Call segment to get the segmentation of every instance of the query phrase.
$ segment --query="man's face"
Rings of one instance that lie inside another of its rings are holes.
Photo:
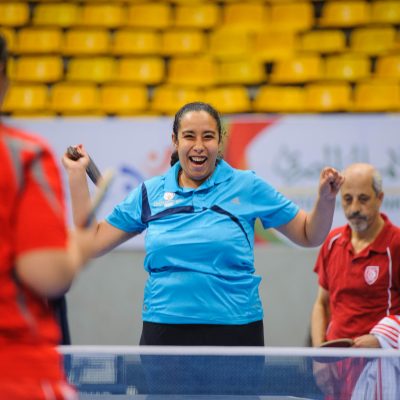
[[[342,206],[346,217],[352,230],[358,232],[364,233],[368,231],[377,219],[379,216],[379,212],[383,198],[383,193],[376,194],[372,185],[372,176],[369,174],[351,174],[345,177],[345,181],[341,189]]]

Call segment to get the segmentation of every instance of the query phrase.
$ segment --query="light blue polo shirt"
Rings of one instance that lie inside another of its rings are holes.
[[[245,324],[263,319],[263,313],[258,291],[261,278],[254,274],[254,227],[256,219],[260,218],[265,229],[285,224],[294,218],[299,210],[297,206],[252,172],[234,169],[221,159],[212,175],[198,188],[180,188],[177,178],[181,163],[176,163],[165,175],[152,178],[133,190],[124,201],[117,205],[106,220],[112,225],[126,232],[141,232],[147,228],[145,240],[146,254],[144,265],[149,275],[144,291],[143,320],[148,322],[187,324]]]

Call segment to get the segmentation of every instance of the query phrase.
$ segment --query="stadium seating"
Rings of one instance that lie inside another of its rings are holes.
[[[14,98],[38,98],[40,104],[50,104],[52,112],[64,114],[127,115],[160,113],[169,115],[183,99],[211,99],[221,106],[221,112],[377,112],[397,110],[396,89],[400,76],[400,1],[393,0],[117,0],[110,2],[103,0],[30,0],[5,0],[0,2],[0,33],[6,37],[10,54],[10,76],[14,94],[7,104],[7,113],[45,113],[44,108],[16,105]],[[70,95],[75,89],[77,98],[86,96],[88,103],[64,108],[56,98],[63,89]],[[367,100],[361,97],[372,88],[395,98]],[[389,90],[390,82],[396,86]],[[134,104],[134,92],[138,101]],[[111,98],[116,105],[113,110]]]

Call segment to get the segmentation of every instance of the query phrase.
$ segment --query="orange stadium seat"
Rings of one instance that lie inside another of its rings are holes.
[[[227,29],[217,29],[210,34],[209,51],[212,56],[222,59],[230,59],[248,57],[252,53],[253,47],[253,39],[252,35],[244,31],[234,31]]]
[[[60,53],[63,35],[61,30],[58,28],[32,28],[23,28],[17,33],[15,50],[17,53],[28,54],[55,54]]]
[[[48,89],[46,85],[42,85],[34,84],[36,85],[22,84],[12,84],[4,100],[3,111],[7,113],[19,113],[33,114],[44,111],[48,106]]]
[[[57,56],[24,56],[16,60],[10,76],[13,81],[26,82],[37,82],[50,83],[58,81],[63,78],[63,61],[61,57]]]
[[[267,8],[263,3],[253,2],[240,2],[238,3],[226,4],[223,9],[223,26],[233,29],[243,29],[247,31],[262,30],[265,26],[268,19]]]
[[[65,115],[81,115],[89,113],[98,113],[99,99],[99,95],[97,87],[91,84],[82,84],[66,83],[64,82],[53,85],[50,97],[50,108],[55,112]]]
[[[206,48],[206,39],[205,34],[200,30],[187,29],[183,30],[172,30],[166,31],[162,34],[161,45],[161,50],[162,54],[170,56],[180,55],[184,55],[199,54],[205,52]]]
[[[145,111],[148,106],[148,95],[146,86],[132,85],[107,84],[102,87],[100,91],[100,108],[105,114],[126,115],[134,115]]]
[[[271,5],[270,21],[268,25],[270,29],[277,30],[300,31],[310,29],[314,24],[314,9],[312,3],[308,1],[301,1],[283,3],[275,3]]]
[[[185,28],[212,29],[219,23],[221,18],[220,13],[221,15],[220,9],[217,4],[211,3],[206,3],[198,2],[200,3],[188,4],[180,4],[176,7],[174,23],[176,27]]]
[[[366,55],[346,53],[342,55],[333,55],[326,58],[325,63],[325,70],[324,79],[330,80],[347,81],[352,82],[368,78],[371,74],[371,61]]]
[[[197,88],[181,87],[176,86],[172,85],[159,85],[154,90],[151,106],[152,110],[160,113],[170,115],[174,115],[178,109],[187,103],[191,102],[200,101],[204,101],[204,95],[202,90]]]
[[[217,66],[215,61],[211,57],[205,56],[196,56],[194,57],[182,57],[172,58],[169,63],[168,72],[168,83],[179,86],[196,86],[200,87],[214,85],[217,81]]]
[[[16,27],[24,25],[28,23],[30,16],[29,6],[28,3],[13,1],[2,1],[0,4],[0,26],[7,27]]]
[[[154,56],[152,57],[141,57],[135,58],[131,57],[121,58],[117,63],[117,71],[115,80],[122,82],[123,81],[151,85],[156,85],[161,83],[165,77],[165,65],[164,60],[160,57]]]
[[[84,28],[74,28],[65,33],[62,49],[63,54],[68,55],[95,55],[108,54],[110,51],[111,40],[107,29],[95,28],[88,29]]]
[[[116,71],[116,60],[112,57],[77,57],[79,58],[74,58],[69,61],[66,76],[67,80],[78,82],[89,82],[102,83],[110,81],[114,79]]]
[[[258,112],[285,113],[305,112],[305,93],[303,87],[283,86],[273,86],[269,85],[267,86],[261,86],[257,92],[253,104],[253,109]]]
[[[318,82],[320,83],[307,84],[305,90],[305,106],[307,111],[316,112],[331,112],[348,111],[351,107],[351,87],[349,84],[344,82],[340,83],[328,83]]]
[[[396,42],[396,37],[397,33],[395,27],[389,26],[379,27],[373,28],[369,27],[363,28],[358,28],[353,30],[350,37],[350,49],[355,52],[358,52],[370,55],[380,55],[395,48],[398,44]]]
[[[353,111],[372,112],[377,112],[400,111],[400,86],[398,81],[386,81],[375,80],[373,81],[368,81],[356,84],[354,94],[354,104]]]
[[[400,2],[397,0],[385,0],[381,1],[375,1],[371,3],[371,22],[382,24],[380,23],[389,24],[400,24]]]
[[[12,28],[10,28],[0,27],[0,33],[5,39],[7,43],[7,47],[9,52],[13,53],[16,49],[16,34],[14,29]]]
[[[229,60],[221,61],[219,64],[218,83],[223,84],[229,84],[256,85],[266,81],[267,76],[263,63],[259,61],[253,60],[244,59],[242,60]]]
[[[278,60],[274,65],[270,78],[272,83],[301,83],[319,80],[322,76],[323,70],[322,66],[323,66],[321,58],[319,55],[299,55],[290,59]]]
[[[391,55],[382,56],[377,59],[376,66],[376,70],[375,75],[379,78],[383,78],[396,79],[400,81],[400,54],[393,54]]]
[[[263,61],[273,61],[281,59],[289,58],[293,56],[298,46],[298,39],[296,34],[292,32],[274,31],[262,31],[257,33],[254,42],[254,56]]]
[[[369,23],[370,21],[370,5],[367,1],[359,0],[351,0],[347,1],[327,1],[323,3],[322,14],[319,24],[326,27],[352,27]]]
[[[121,3],[109,2],[107,3],[87,3],[83,5],[80,25],[90,27],[117,28],[123,25],[125,20],[126,11],[124,5]]]
[[[161,51],[161,35],[159,32],[151,30],[134,29],[119,29],[114,33],[113,42],[111,48],[114,54],[121,55],[158,55]]]
[[[49,3],[37,4],[34,9],[33,16],[33,24],[37,25],[46,26],[55,26],[64,28],[73,26],[79,23],[81,18],[81,7],[77,4],[70,2],[55,2]]]
[[[140,28],[146,28],[163,29],[167,28],[172,25],[173,20],[172,17],[172,11],[171,7],[169,3],[158,3],[148,2],[150,3],[133,4],[128,6],[127,25]]]
[[[228,86],[213,88],[206,90],[205,95],[205,101],[210,104],[211,104],[217,108],[221,114],[241,113],[251,112],[251,104],[249,96],[247,89],[243,86],[236,85],[234,86]]]
[[[341,52],[346,49],[346,38],[345,33],[341,30],[336,29],[334,30],[320,30],[308,31],[301,35],[300,44],[300,50],[305,51],[317,52],[325,54],[330,53]]]

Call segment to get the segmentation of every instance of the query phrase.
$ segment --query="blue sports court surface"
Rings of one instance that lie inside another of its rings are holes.
[[[153,346],[131,347],[67,346],[59,348],[64,355],[65,368],[69,381],[78,389],[81,400],[204,400],[208,399],[225,400],[252,400],[323,399],[329,394],[335,399],[366,400],[379,398],[389,400],[400,399],[400,355],[397,350],[369,349],[331,349],[295,348],[169,347]]]

